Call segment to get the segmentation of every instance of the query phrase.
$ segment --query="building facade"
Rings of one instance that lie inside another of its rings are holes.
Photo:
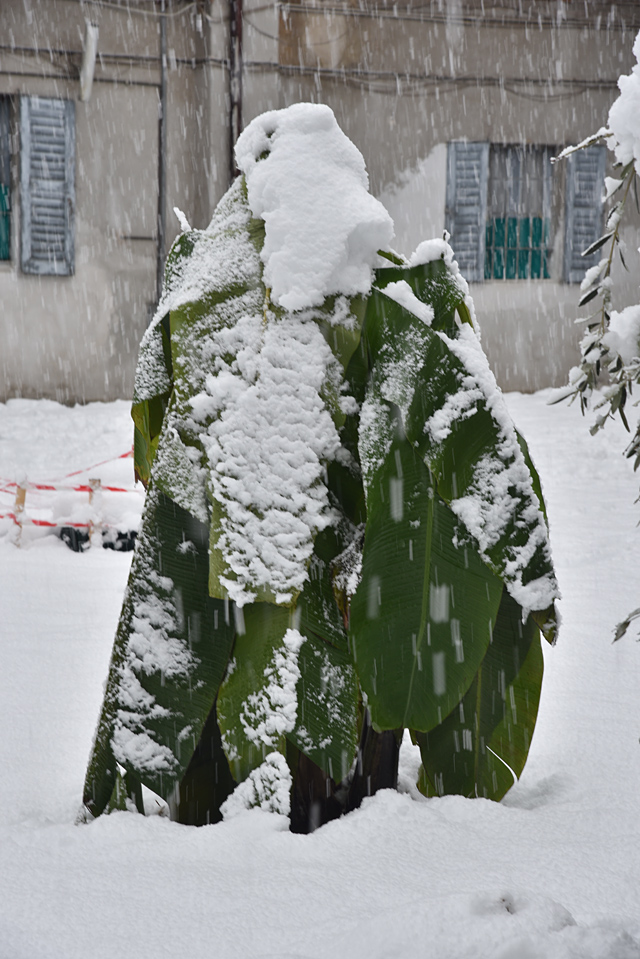
[[[458,260],[471,285],[487,351],[501,387],[526,391],[563,383],[577,356],[577,286],[586,266],[579,254],[601,227],[602,215],[597,203],[609,159],[599,146],[558,165],[549,161],[563,146],[580,140],[606,123],[619,75],[631,71],[633,40],[640,26],[640,5],[634,0],[420,0],[416,2],[204,0],[2,0],[0,20],[0,397],[44,396],[67,402],[111,399],[131,395],[138,344],[156,304],[163,257],[180,226],[172,208],[179,207],[194,227],[203,228],[234,173],[230,146],[240,128],[259,113],[303,100],[327,103],[366,159],[372,192],[384,201],[396,223],[396,249],[409,254],[420,240],[450,232]],[[622,303],[637,298],[640,220],[627,226],[630,273],[616,278]]]

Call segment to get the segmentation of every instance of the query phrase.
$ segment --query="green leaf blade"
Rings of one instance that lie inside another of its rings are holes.
[[[284,752],[284,734],[287,729],[287,717],[281,709],[278,717],[279,691],[287,681],[295,686],[298,677],[295,673],[298,658],[282,648],[285,635],[293,625],[293,614],[288,608],[269,603],[254,603],[243,608],[233,651],[233,656],[218,695],[217,714],[223,745],[234,780],[243,782],[264,760],[270,751]]]
[[[350,628],[354,658],[375,727],[388,730],[406,726],[427,731],[440,723],[466,692],[488,647],[500,600],[502,586],[471,547],[456,546],[459,523],[433,488],[428,472],[417,453],[405,439],[396,437],[388,455],[369,487],[362,579],[352,600]]]
[[[441,725],[426,734],[415,732],[414,737],[420,746],[424,769],[420,787],[428,795],[460,794],[470,797],[477,796],[499,801],[521,775],[525,765],[536,723],[543,672],[543,661],[539,632],[531,615],[523,625],[521,609],[505,590],[493,634],[493,639],[476,677],[465,696]]]

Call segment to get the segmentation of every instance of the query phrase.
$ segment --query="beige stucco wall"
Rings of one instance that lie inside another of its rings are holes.
[[[156,303],[156,258],[158,165],[159,39],[157,18],[130,15],[108,8],[91,8],[99,23],[98,59],[91,98],[81,103],[77,75],[81,60],[84,12],[80,5],[58,0],[4,0],[0,7],[0,37],[16,50],[0,49],[0,93],[14,95],[16,107],[21,94],[60,97],[76,101],[76,153],[75,274],[69,277],[29,276],[20,272],[20,224],[17,141],[13,161],[12,261],[0,264],[0,400],[13,396],[48,397],[68,402],[130,397],[139,343]],[[175,236],[179,225],[171,209],[181,207],[194,227],[204,227],[229,178],[225,142],[226,134],[224,71],[218,66],[201,62],[207,57],[222,57],[227,46],[220,30],[204,22],[201,36],[187,15],[168,21],[167,201],[167,246]],[[21,49],[48,51],[36,56]]]
[[[578,140],[603,124],[616,93],[615,79],[632,65],[631,44],[640,22],[640,5],[621,4],[628,27],[603,19],[571,24],[576,5],[539,2],[544,19],[524,21],[513,3],[493,4],[484,0],[484,20],[472,0],[427,3],[415,16],[406,5],[377,7],[384,15],[363,17],[359,3],[348,0],[342,14],[245,0],[243,111],[244,125],[259,113],[300,100],[326,101],[366,159],[372,191],[388,205],[396,222],[396,248],[409,253],[422,238],[443,234],[447,142],[455,138],[562,145]],[[76,273],[70,278],[29,277],[19,272],[17,168],[14,172],[13,260],[0,266],[0,400],[15,395],[52,397],[68,402],[131,395],[137,347],[156,299],[156,251],[159,34],[158,19],[92,5],[99,22],[99,59],[91,100],[78,101],[84,9],[65,0],[2,0],[0,16],[0,93],[54,95],[77,100]],[[167,202],[167,244],[179,228],[171,208],[180,206],[194,227],[205,227],[229,180],[227,74],[222,63],[228,52],[227,4],[207,0],[200,32],[193,7],[168,21]],[[557,281],[523,282],[476,283],[472,289],[488,354],[503,388],[529,390],[561,384],[577,356],[576,289]],[[619,303],[638,298],[638,236],[635,227],[626,235],[632,274],[623,278]],[[40,49],[38,57],[17,48]]]
[[[620,73],[629,72],[634,61],[631,50],[637,27],[622,29],[616,20],[607,30],[606,19],[597,26],[598,11],[591,9],[589,21],[572,25],[563,21],[557,30],[545,25],[525,26],[523,21],[490,25],[489,2],[483,23],[462,22],[472,3],[439,4],[452,13],[451,19],[427,24],[402,17],[342,17],[288,12],[282,57],[310,69],[308,75],[278,76],[262,64],[270,58],[269,41],[247,30],[247,59],[257,63],[248,69],[251,83],[245,86],[245,120],[265,109],[265,89],[278,89],[278,107],[300,100],[322,101],[332,106],[343,129],[365,155],[372,190],[391,211],[396,227],[396,249],[409,254],[422,239],[442,235],[445,224],[446,162],[447,142],[458,139],[562,146],[579,141],[606,123],[608,111],[617,94],[616,80]],[[577,326],[579,287],[561,282],[563,231],[563,170],[557,172],[559,208],[554,280],[543,281],[497,281],[472,284],[471,289],[482,331],[483,345],[502,389],[528,391],[565,384],[569,368],[577,364],[581,328]],[[632,218],[626,237],[629,272],[615,270],[616,302],[621,306],[638,300],[640,223]],[[359,82],[329,73],[340,62],[368,71]],[[539,4],[542,13],[558,5]],[[632,24],[640,22],[640,4]],[[398,71],[398,79],[381,76]],[[313,76],[314,63],[323,69]]]

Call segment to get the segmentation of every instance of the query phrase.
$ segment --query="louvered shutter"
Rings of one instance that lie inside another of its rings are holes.
[[[21,205],[21,268],[26,273],[45,275],[69,275],[74,273],[75,250],[74,245],[75,191],[75,105],[72,101],[24,96],[21,100],[21,156],[20,169]]]
[[[451,244],[462,273],[469,281],[478,282],[484,279],[485,241],[489,144],[478,142],[451,142],[448,146],[447,183],[445,218],[446,228],[451,235]]]
[[[580,254],[601,236],[603,224],[603,213],[602,196],[604,184],[606,153],[606,146],[595,145],[578,151],[570,156],[567,171],[564,267],[564,276],[566,283],[581,283],[587,269],[597,263],[601,254],[599,251],[586,258]]]
[[[10,180],[10,102],[8,97],[0,95],[0,261],[10,260],[11,185]]]

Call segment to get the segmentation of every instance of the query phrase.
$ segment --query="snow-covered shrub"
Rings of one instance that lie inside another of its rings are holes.
[[[602,140],[614,152],[616,177],[606,177],[604,203],[616,198],[607,214],[604,234],[584,252],[585,256],[600,250],[604,252],[598,264],[587,271],[581,286],[580,306],[597,302],[597,309],[586,318],[586,330],[580,342],[581,363],[570,371],[569,385],[557,394],[555,401],[579,397],[583,413],[589,407],[595,390],[600,387],[594,407],[599,412],[591,429],[592,434],[598,432],[612,416],[618,413],[626,429],[631,432],[626,412],[635,384],[640,384],[640,303],[627,305],[620,310],[613,309],[613,287],[611,273],[616,251],[626,269],[620,231],[623,215],[635,187],[635,199],[637,204],[637,178],[640,174],[640,32],[635,39],[633,50],[637,62],[630,75],[622,75],[617,82],[621,93],[610,109],[607,126],[575,147],[566,148],[560,158]],[[634,470],[640,465],[640,418],[635,425],[633,436],[625,451],[626,456],[634,459]],[[617,627],[616,639],[623,635],[632,620],[640,616],[639,608]],[[603,376],[607,381],[601,386]]]
[[[539,481],[481,350],[469,292],[446,241],[425,241],[408,261],[389,251],[394,228],[384,207],[370,195],[363,159],[325,106],[300,104],[256,118],[239,139],[235,153],[242,174],[222,199],[207,231],[184,230],[169,255],[162,302],[141,346],[133,409],[137,474],[148,486],[146,507],[116,639],[103,708],[84,791],[85,816],[140,798],[140,782],[166,798],[181,822],[204,823],[255,804],[283,812],[283,795],[291,795],[292,828],[304,831],[357,805],[363,795],[396,781],[398,744],[406,728],[422,750],[421,789],[428,795],[456,792],[500,799],[524,767],[537,712],[543,668],[539,629],[553,641],[556,592]]]

